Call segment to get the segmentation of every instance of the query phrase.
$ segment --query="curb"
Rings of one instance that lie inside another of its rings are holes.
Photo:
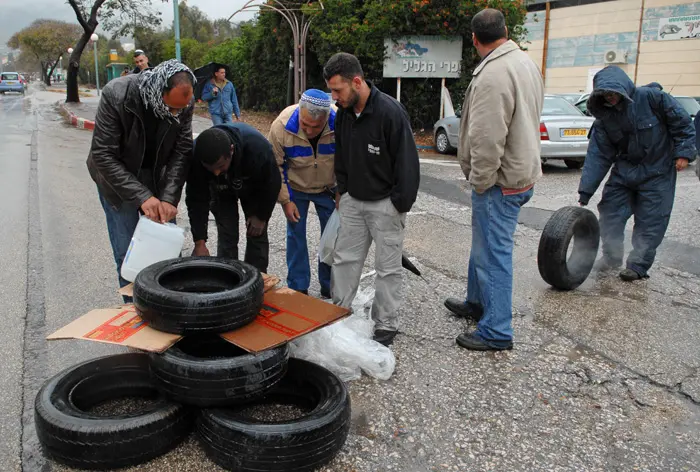
[[[72,112],[63,104],[59,104],[59,111],[64,117],[67,123],[79,129],[94,130],[96,122],[82,118],[79,117]]]

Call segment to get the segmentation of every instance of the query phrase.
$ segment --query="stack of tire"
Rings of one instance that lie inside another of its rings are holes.
[[[81,363],[58,374],[44,383],[35,400],[35,420],[37,434],[46,455],[71,467],[95,470],[120,468],[145,462],[171,450],[196,429],[202,446],[210,458],[225,469],[235,471],[313,471],[331,461],[345,443],[350,425],[350,399],[344,383],[330,371],[310,362],[288,358],[287,345],[251,355],[217,336],[254,320],[262,304],[264,286],[261,274],[251,266],[239,261],[211,258],[183,258],[154,264],[139,273],[134,284],[134,301],[138,312],[155,329],[184,335],[183,339],[163,353],[131,353],[108,356]],[[260,421],[244,413],[256,405],[293,405],[305,411],[301,417],[280,421]],[[106,416],[92,411],[99,404],[129,397],[151,398],[152,402],[136,411]]]

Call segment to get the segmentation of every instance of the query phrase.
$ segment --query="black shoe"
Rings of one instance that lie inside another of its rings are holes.
[[[492,351],[511,350],[513,346],[512,341],[507,342],[503,342],[503,344],[498,346],[486,344],[484,340],[471,331],[471,333],[467,332],[460,335],[456,338],[456,341],[459,346],[470,350],[481,351],[487,351],[494,350]]]
[[[325,299],[330,299],[332,298],[330,289],[326,290],[325,290],[322,288],[320,292],[322,298]]]
[[[374,331],[374,335],[373,340],[387,347],[392,344],[394,339],[398,332],[399,331],[393,330],[385,330],[379,329]]]
[[[296,291],[305,295],[308,295],[308,290],[296,290]]]
[[[593,266],[592,270],[596,272],[606,272],[618,269],[622,266],[622,262],[615,262],[611,261],[605,257],[601,257]]]
[[[465,318],[477,322],[480,320],[483,315],[483,309],[480,305],[471,302],[467,302],[454,298],[448,298],[444,303],[445,307],[452,312],[455,316]]]
[[[619,273],[619,277],[624,281],[630,282],[642,279],[645,276],[643,276],[632,269],[626,268]]]

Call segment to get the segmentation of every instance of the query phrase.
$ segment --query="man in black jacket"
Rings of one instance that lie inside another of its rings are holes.
[[[339,108],[335,124],[335,170],[338,189],[335,205],[339,208],[341,224],[337,239],[332,270],[331,289],[334,303],[347,307],[351,305],[359,285],[362,268],[372,241],[375,242],[376,291],[371,317],[377,322],[373,339],[386,345],[391,344],[398,330],[398,312],[402,279],[402,267],[401,263],[406,214],[416,200],[420,175],[418,154],[406,110],[398,101],[380,91],[370,82],[365,81],[361,65],[355,55],[339,53],[330,58],[324,69],[324,78]]]
[[[141,212],[152,220],[164,223],[174,219],[187,173],[192,146],[192,123],[194,75],[187,67],[174,59],[137,75],[129,75],[114,79],[105,86],[98,108],[87,167],[98,188],[99,197],[106,215],[108,230],[118,275]],[[120,287],[129,283],[119,276]]]
[[[187,181],[186,200],[195,247],[192,256],[208,256],[209,252],[206,246],[208,218],[210,208],[215,217],[218,233],[217,256],[238,259],[239,223],[238,202],[239,198],[246,218],[247,235],[246,252],[244,260],[263,272],[267,271],[269,259],[269,245],[267,224],[275,206],[281,185],[281,177],[271,145],[263,135],[250,125],[238,122],[219,125],[202,132],[194,143],[194,159]]]

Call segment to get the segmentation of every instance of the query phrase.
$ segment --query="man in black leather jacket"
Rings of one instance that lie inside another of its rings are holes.
[[[177,214],[177,207],[186,178],[192,149],[192,128],[194,75],[186,66],[172,59],[138,75],[129,75],[112,80],[104,88],[97,112],[91,148],[87,161],[87,167],[98,188],[99,197],[105,212],[112,250],[119,273],[141,212],[152,220],[163,223],[173,220]],[[120,287],[129,283],[119,276]]]

